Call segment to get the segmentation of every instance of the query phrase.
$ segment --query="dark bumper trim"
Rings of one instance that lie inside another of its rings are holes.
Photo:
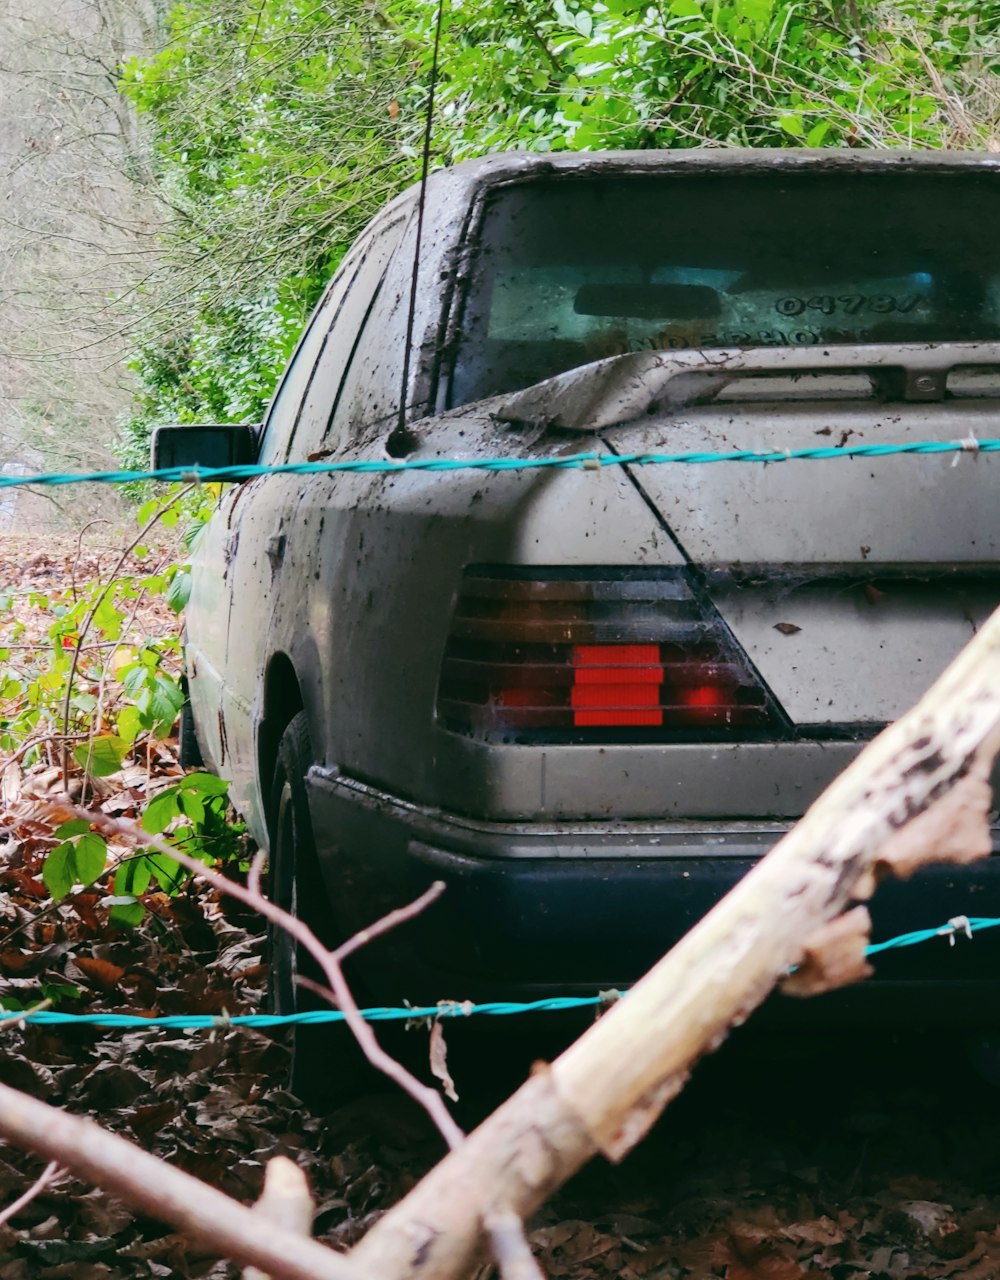
[[[434,880],[444,881],[447,892],[422,916],[374,943],[361,965],[364,976],[379,1002],[508,999],[577,994],[630,985],[704,915],[781,836],[781,830],[756,824],[596,823],[550,824],[474,822],[396,800],[369,787],[311,771],[310,798],[318,847],[339,934],[347,935],[416,896]],[[944,940],[877,956],[875,980],[816,1002],[771,1001],[781,1019],[796,1024],[875,1023],[888,1026],[958,1022],[988,1025],[1000,1020],[1000,933],[997,929],[951,946]],[[960,914],[1000,916],[1000,856],[968,868],[930,866],[908,882],[881,885],[872,906],[875,942],[918,928],[933,928]]]

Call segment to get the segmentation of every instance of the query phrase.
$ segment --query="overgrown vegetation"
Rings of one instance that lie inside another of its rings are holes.
[[[414,179],[437,12],[437,0],[389,0],[361,5],[345,0],[313,5],[297,0],[188,0],[168,11],[162,52],[127,64],[123,86],[150,129],[157,179],[174,212],[164,248],[170,273],[143,298],[149,317],[135,364],[142,390],[126,435],[133,461],[144,456],[149,426],[164,421],[257,421],[296,337],[324,283],[357,232],[389,195]],[[442,165],[506,147],[545,150],[709,145],[919,147],[998,145],[1000,14],[971,0],[802,2],[783,0],[597,0],[455,0],[445,11],[433,161]]]
[[[174,213],[167,241],[168,270],[164,279],[150,284],[142,304],[151,310],[144,342],[134,362],[141,388],[137,413],[125,433],[143,459],[149,425],[162,422],[257,420],[305,319],[336,263],[366,221],[414,173],[395,94],[413,78],[412,51],[376,7],[340,0],[318,6],[291,0],[197,0],[174,6],[166,21],[166,46],[156,57],[132,60],[124,70],[123,89],[140,110],[151,132],[158,179]]]
[[[151,836],[168,831],[177,848],[208,862],[238,860],[243,852],[240,827],[229,822],[226,782],[205,773],[184,774],[169,743],[183,699],[180,651],[175,616],[185,602],[188,577],[183,561],[183,535],[163,543],[163,526],[179,534],[199,528],[209,508],[193,507],[182,491],[148,503],[138,511],[139,533],[122,552],[111,552],[109,568],[78,583],[75,555],[57,563],[56,578],[43,571],[35,588],[0,593],[0,751],[4,758],[4,801],[24,790],[38,798],[68,792],[78,801],[138,819]],[[131,927],[146,918],[145,896],[151,889],[173,898],[190,878],[175,861],[162,853],[113,847],[84,818],[54,825],[42,813],[33,821],[43,846],[38,887],[55,903],[93,888],[87,909],[112,927]]]

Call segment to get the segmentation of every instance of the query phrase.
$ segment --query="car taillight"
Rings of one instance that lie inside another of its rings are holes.
[[[566,733],[575,739],[594,740],[628,731],[640,737],[677,731],[780,728],[780,714],[718,613],[699,593],[683,570],[535,570],[477,568],[464,576],[443,661],[437,708],[439,718],[453,730],[494,739],[520,740]]]

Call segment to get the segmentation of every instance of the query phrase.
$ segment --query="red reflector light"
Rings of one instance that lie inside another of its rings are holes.
[[[613,683],[630,684],[640,683],[659,684],[663,679],[663,669],[660,663],[660,646],[656,644],[640,645],[621,644],[617,645],[576,645],[571,652],[571,662],[575,670],[574,684],[609,684]]]
[[[701,685],[680,692],[678,698],[679,704],[691,707],[716,707],[726,705],[732,700],[732,690],[718,685]]]
[[[609,683],[576,685],[572,690],[571,703],[574,707],[584,708],[607,707],[642,707],[659,705],[659,685]]]
[[[659,644],[611,644],[607,645],[576,645],[571,652],[571,662],[574,669],[574,685],[571,692],[575,726],[597,726],[662,725],[663,717],[660,707],[660,687],[664,678]]]
[[[655,708],[644,710],[619,708],[617,709],[587,710],[575,710],[573,722],[575,727],[650,726],[660,726],[664,723],[662,710]]]
[[[528,573],[485,568],[467,571],[455,609],[443,662],[437,702],[438,717],[453,731],[500,741],[539,741],[545,735],[589,742],[655,739],[656,734],[601,734],[601,729],[643,729],[695,733],[776,727],[769,696],[711,603],[700,597],[684,570],[589,570]]]

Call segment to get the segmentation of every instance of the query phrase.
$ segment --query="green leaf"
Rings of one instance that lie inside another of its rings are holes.
[[[131,747],[142,727],[141,722],[141,713],[135,705],[129,704],[122,707],[117,716],[116,724],[120,738]]]
[[[774,8],[774,0],[736,0],[735,8],[737,13],[742,17],[758,23],[766,23],[770,18]]]
[[[67,841],[55,847],[47,856],[42,871],[42,880],[55,901],[59,901],[69,893],[76,881],[76,876],[73,846]]]
[[[149,686],[149,697],[145,715],[157,737],[164,737],[170,732],[185,701],[185,697],[178,681],[157,671]]]
[[[142,829],[149,834],[157,835],[163,832],[172,820],[181,814],[178,798],[178,786],[174,785],[165,789],[152,798],[147,805],[142,815],[141,822]]]
[[[188,775],[178,784],[180,788],[186,791],[196,791],[205,796],[217,796],[227,794],[229,782],[215,775],[204,772],[195,772]]]
[[[810,147],[819,147],[829,131],[830,127],[830,122],[824,119],[812,127],[806,136],[806,144]]]
[[[119,639],[124,619],[122,611],[117,607],[110,591],[100,602],[94,611],[93,620],[95,627],[109,639]]]
[[[187,566],[181,566],[173,577],[166,591],[166,600],[172,610],[176,613],[181,613],[188,603],[190,597],[192,581],[190,572]]]
[[[74,748],[73,753],[74,759],[89,774],[94,777],[105,777],[115,773],[120,769],[123,760],[128,751],[129,744],[116,735],[101,735]]]
[[[680,17],[688,17],[701,16],[702,12],[700,4],[695,0],[673,0],[670,6],[670,12],[674,15]]]
[[[783,131],[794,137],[802,137],[805,131],[803,122],[801,117],[796,115],[785,115],[778,118],[778,124]]]
[[[146,914],[146,910],[141,902],[133,901],[123,901],[112,906],[110,914],[110,922],[113,927],[124,928],[132,928],[141,923]]]
[[[107,859],[107,846],[105,840],[97,833],[89,832],[79,837],[74,850],[74,859],[77,877],[84,886],[92,884],[103,872]]]
[[[66,840],[90,830],[91,822],[87,819],[81,818],[71,820],[59,826],[54,833],[56,838],[60,840]]]
[[[136,897],[147,891],[151,878],[151,867],[149,858],[144,856],[125,859],[116,870],[114,881],[115,895],[125,895]]]
[[[140,659],[119,673],[126,694],[129,698],[137,699],[145,689],[148,677],[148,669]]]
[[[154,876],[164,891],[170,895],[175,894],[189,874],[173,858],[161,853],[148,855],[147,861]]]
[[[80,988],[72,984],[61,982],[42,982],[41,989],[43,998],[57,1004],[61,999],[78,999],[82,993]]]
[[[191,790],[186,792],[182,790],[178,797],[178,802],[183,813],[193,824],[197,825],[203,823],[205,818],[205,800],[198,792]]]

